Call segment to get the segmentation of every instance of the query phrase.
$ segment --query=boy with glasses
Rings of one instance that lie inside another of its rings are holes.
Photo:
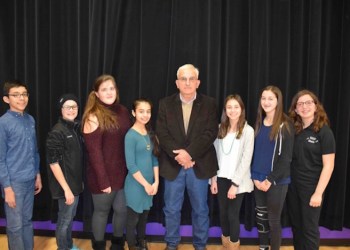
[[[82,143],[80,129],[80,123],[76,118],[78,114],[78,100],[76,96],[72,94],[63,94],[59,100],[58,107],[60,110],[60,116],[57,122],[49,133],[46,142],[46,148],[48,168],[48,179],[52,198],[58,200],[58,216],[56,228],[56,242],[59,250],[73,249],[76,250],[79,248],[73,245],[72,234],[72,224],[77,208],[79,199],[79,195],[83,190],[83,171],[82,148]]]
[[[3,90],[3,101],[9,105],[9,109],[4,115],[0,117],[0,182],[2,194],[5,201],[4,205],[6,216],[7,227],[6,227],[9,249],[14,249],[18,250],[27,249],[33,249],[34,242],[33,237],[32,214],[33,210],[34,196],[40,192],[42,188],[42,184],[39,169],[39,156],[37,146],[35,124],[34,118],[25,112],[28,102],[29,93],[26,86],[23,82],[16,81],[5,82]]]

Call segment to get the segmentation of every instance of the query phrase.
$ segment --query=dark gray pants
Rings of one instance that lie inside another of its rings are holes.
[[[108,194],[92,194],[92,198],[94,206],[94,210],[92,218],[92,230],[95,241],[103,241],[105,233],[109,212],[113,207],[113,217],[112,221],[113,229],[113,236],[117,237],[121,237],[123,236],[126,220],[126,204],[124,190],[122,189],[117,191],[113,191]]]

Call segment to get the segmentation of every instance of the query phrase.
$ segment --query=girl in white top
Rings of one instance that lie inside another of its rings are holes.
[[[227,96],[224,105],[222,119],[219,130],[218,137],[214,143],[217,154],[219,169],[216,176],[211,179],[211,190],[212,194],[218,194],[218,198],[220,215],[220,221],[222,232],[221,236],[223,247],[229,249],[239,249],[240,241],[239,242],[240,226],[239,215],[244,193],[253,191],[254,185],[251,179],[250,172],[250,167],[254,145],[254,131],[252,127],[247,124],[245,117],[245,106],[240,96],[236,94]]]

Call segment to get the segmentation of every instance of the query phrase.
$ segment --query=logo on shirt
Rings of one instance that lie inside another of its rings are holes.
[[[306,141],[313,144],[318,143],[318,139],[316,137],[310,136],[306,138]]]
[[[74,136],[71,135],[69,135],[65,138],[72,138]]]

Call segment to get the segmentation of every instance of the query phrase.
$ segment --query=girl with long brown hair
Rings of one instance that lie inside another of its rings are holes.
[[[124,149],[124,137],[131,125],[128,110],[119,103],[119,95],[115,80],[111,75],[101,75],[96,80],[87,101],[82,123],[83,129],[83,135],[87,151],[87,183],[92,196],[94,207],[92,219],[92,229],[93,237],[92,241],[93,249],[105,249],[106,243],[104,237],[108,216],[111,208],[113,208],[113,230],[112,245],[111,249],[124,249],[124,240],[123,235],[126,219],[126,214],[125,195],[123,190],[125,178],[127,173]]]
[[[125,190],[127,209],[127,218],[126,237],[129,250],[146,250],[148,249],[145,237],[147,220],[150,209],[152,205],[153,196],[157,194],[159,182],[159,169],[157,156],[159,155],[158,142],[156,137],[150,125],[151,111],[152,106],[150,101],[144,98],[140,98],[134,101],[132,110],[132,114],[135,118],[134,125],[130,128],[125,137],[125,150],[128,173],[125,183]]]
[[[256,219],[259,238],[260,250],[267,250],[271,245],[271,250],[279,250],[281,242],[281,226],[280,219],[284,202],[290,181],[290,165],[292,156],[294,137],[294,129],[287,115],[283,111],[283,99],[281,91],[278,87],[270,85],[264,88],[261,92],[255,127],[255,139],[253,159],[251,169],[252,178],[255,186],[254,193],[256,204]]]
[[[289,114],[293,121],[296,132],[291,169],[291,183],[289,189],[287,198],[288,210],[290,215],[293,233],[293,243],[296,250],[306,249],[310,250],[319,249],[319,240],[320,236],[318,226],[324,192],[329,182],[334,168],[335,150],[335,141],[333,133],[329,126],[329,121],[326,113],[322,105],[315,94],[308,90],[300,90],[294,97],[289,110]]]
[[[240,223],[239,216],[240,210],[245,193],[253,191],[253,183],[250,176],[250,167],[254,145],[254,132],[253,127],[249,126],[245,118],[245,106],[240,96],[236,94],[227,96],[224,105],[222,119],[219,130],[218,136],[214,143],[218,160],[219,168],[217,175],[211,178],[211,192],[218,195],[219,208],[220,214],[220,223],[222,231],[222,244],[225,249],[235,250],[239,249],[240,243],[239,239],[240,229]]]

